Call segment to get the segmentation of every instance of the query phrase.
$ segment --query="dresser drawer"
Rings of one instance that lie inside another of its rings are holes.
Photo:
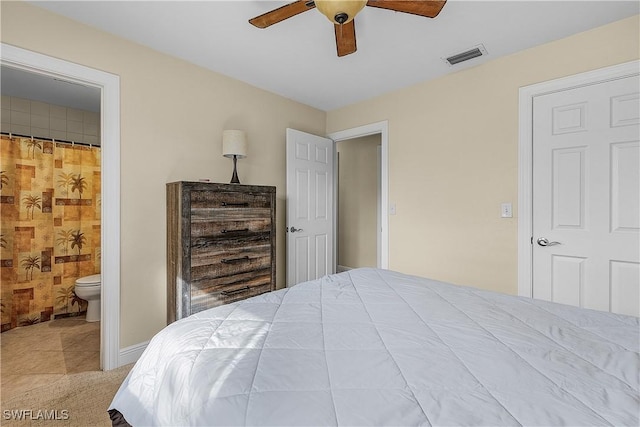
[[[190,294],[191,310],[191,314],[202,310],[208,308],[240,300],[267,292],[271,291],[271,274],[269,270],[261,270],[213,279],[194,280],[191,284]]]
[[[191,238],[206,237],[215,237],[222,238],[241,237],[246,234],[254,233],[271,232],[271,217],[267,216],[253,219],[242,219],[238,220],[225,218],[226,219],[203,219],[193,220],[191,224]]]
[[[242,273],[271,268],[271,248],[269,244],[265,244],[260,246],[242,247],[237,249],[214,251],[210,250],[192,251],[191,262],[191,279],[192,281],[236,275]]]
[[[191,191],[191,209],[213,209],[222,210],[226,209],[230,211],[241,209],[265,209],[270,210],[271,206],[271,198],[268,194],[262,193],[228,191],[220,191],[216,192],[208,191],[194,191]]]
[[[215,250],[219,248],[233,249],[263,244],[270,241],[271,237],[272,227],[271,217],[247,220],[233,220],[227,219],[219,220],[200,220],[192,222],[191,227],[191,245],[192,251],[197,252],[203,250]]]
[[[244,286],[235,290],[230,290],[213,293],[200,294],[195,297],[192,294],[191,314],[195,313],[214,307],[234,302],[239,301],[271,291],[270,284],[262,285],[261,286],[251,287]]]
[[[212,207],[210,208],[201,208],[191,209],[191,220],[194,222],[205,222],[214,220],[239,221],[250,221],[252,220],[269,218],[272,210],[265,208],[254,208],[256,209],[242,208]]]

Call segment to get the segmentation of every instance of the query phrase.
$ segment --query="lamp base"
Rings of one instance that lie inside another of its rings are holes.
[[[236,165],[237,161],[237,157],[235,154],[233,157],[233,173],[232,178],[230,183],[235,184],[240,184],[240,182],[237,173],[237,167]]]

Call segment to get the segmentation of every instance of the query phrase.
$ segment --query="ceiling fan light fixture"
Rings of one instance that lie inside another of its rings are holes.
[[[367,3],[367,0],[315,0],[316,8],[334,24],[344,24],[352,21],[356,14],[362,10]]]

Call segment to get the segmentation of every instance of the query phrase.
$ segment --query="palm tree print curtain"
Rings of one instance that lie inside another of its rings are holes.
[[[0,136],[0,212],[1,328],[2,332],[17,327],[83,313],[86,309],[86,303],[74,294],[74,285],[77,278],[100,272],[100,148],[56,143],[46,140]]]

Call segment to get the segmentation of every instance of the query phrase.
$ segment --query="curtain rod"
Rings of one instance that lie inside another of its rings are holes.
[[[79,145],[84,146],[101,148],[101,145],[82,142],[77,142],[66,140],[58,139],[43,137],[39,137],[28,135],[19,134],[10,132],[4,132],[3,130],[0,134],[5,135],[11,137],[16,137],[36,139],[42,140],[51,141],[55,143],[60,143],[72,145]]]

